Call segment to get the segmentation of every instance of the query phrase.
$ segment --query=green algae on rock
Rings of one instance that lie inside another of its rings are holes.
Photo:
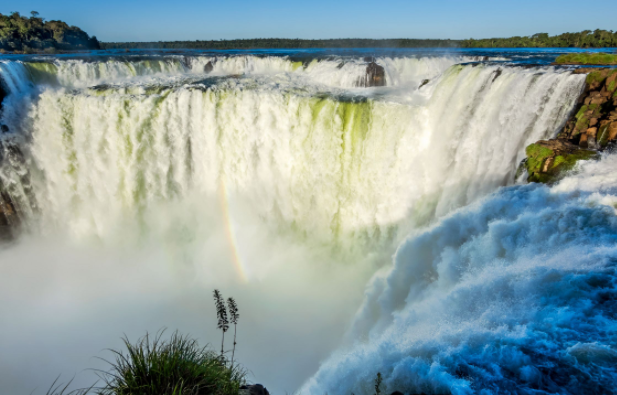
[[[565,140],[557,139],[551,140],[542,140],[530,145],[526,149],[527,159],[523,164],[529,175],[527,181],[531,182],[552,183],[558,180],[566,172],[572,169],[579,160],[584,160],[597,159],[599,156],[598,152],[580,148],[574,144]]]

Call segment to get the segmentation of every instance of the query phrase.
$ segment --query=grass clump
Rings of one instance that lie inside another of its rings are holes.
[[[560,64],[571,64],[594,65],[617,65],[617,54],[597,53],[572,53],[570,54],[565,54],[560,56],[556,59],[555,63]]]
[[[152,338],[148,334],[133,344],[125,337],[126,353],[112,350],[115,355],[115,361],[110,362],[111,370],[100,375],[105,384],[98,394],[103,395],[236,395],[245,381],[246,372],[238,367],[228,366],[219,354],[206,347],[200,347],[196,340],[175,332],[168,341],[162,339],[162,331]]]

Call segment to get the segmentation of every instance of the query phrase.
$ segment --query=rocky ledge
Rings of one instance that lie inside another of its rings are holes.
[[[19,231],[21,221],[19,205],[16,200],[12,195],[7,183],[1,176],[0,179],[0,241],[5,241],[13,239]],[[20,182],[24,185],[24,192],[31,196],[30,176],[28,172],[21,171],[25,166],[25,159],[23,154],[18,145],[9,139],[4,139],[0,138],[0,168],[5,168],[2,170],[20,178]],[[0,125],[0,136],[8,132],[6,125]]]
[[[580,68],[574,72],[580,74],[587,74],[585,89],[580,97],[575,110],[570,118],[555,139],[540,141],[527,147],[526,152],[527,157],[522,164],[522,168],[526,168],[528,175],[527,182],[533,182],[552,183],[561,178],[564,172],[572,169],[577,161],[600,158],[598,152],[611,147],[617,139],[617,69]]]
[[[356,87],[373,87],[386,86],[386,78],[385,71],[384,67],[376,63],[376,59],[373,57],[367,57],[363,60],[367,63],[366,72],[366,76],[360,77],[356,83]]]

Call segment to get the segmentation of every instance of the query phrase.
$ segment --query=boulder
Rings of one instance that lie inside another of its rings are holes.
[[[364,87],[369,87],[386,86],[385,69],[373,61],[367,65],[365,77],[359,79],[357,86]]]
[[[256,384],[252,385],[247,385],[241,386],[239,391],[239,395],[269,395],[267,388],[260,384]]]
[[[209,61],[204,67],[204,71],[205,73],[209,73],[213,71],[214,67],[212,61]]]

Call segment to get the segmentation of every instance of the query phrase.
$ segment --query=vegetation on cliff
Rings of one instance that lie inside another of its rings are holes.
[[[217,352],[201,346],[195,340],[175,332],[168,341],[163,340],[160,333],[152,339],[147,335],[134,344],[125,339],[126,353],[114,351],[116,358],[111,364],[112,370],[101,375],[106,385],[96,393],[100,395],[148,395],[152,394],[171,395],[236,395],[245,383],[246,372],[237,366],[229,365]]]
[[[38,12],[32,11],[30,17],[21,16],[18,12],[14,12],[8,15],[0,14],[0,50],[9,51],[19,51],[27,53],[37,51],[75,50],[92,49],[99,49],[99,43],[95,36],[91,37],[85,32],[76,26],[69,26],[66,22],[55,20],[47,21],[39,16]]]
[[[617,54],[597,53],[573,53],[559,56],[555,61],[556,64],[562,64],[566,65],[570,64],[579,65],[617,65]]]
[[[95,384],[90,387],[69,392],[68,388],[70,384],[57,384],[57,379],[46,393],[50,395],[210,395],[269,394],[266,388],[260,385],[246,385],[246,370],[232,360],[236,345],[235,329],[239,319],[238,306],[234,298],[228,298],[226,304],[219,290],[214,290],[214,297],[218,323],[217,327],[222,331],[223,339],[220,352],[199,345],[197,340],[175,331],[167,341],[163,337],[164,331],[159,331],[154,337],[147,334],[132,344],[125,335],[123,339],[126,351],[110,350],[115,357],[113,361],[105,360],[111,366],[108,371],[96,370],[104,383],[100,388]],[[231,363],[226,356],[224,334],[229,328],[230,324],[234,324],[234,336]]]
[[[597,29],[595,31],[587,30],[576,33],[565,33],[551,37],[548,33],[538,33],[531,36],[518,36],[507,38],[470,39],[461,41],[461,46],[465,48],[515,48],[536,47],[540,48],[563,47],[598,48],[602,48],[617,47],[617,32]]]
[[[528,182],[536,182],[551,183],[557,180],[567,171],[572,169],[577,161],[598,158],[598,151],[606,148],[617,140],[617,69],[606,68],[602,69],[580,68],[574,73],[587,73],[585,88],[572,115],[556,138],[548,141],[540,141],[527,147],[526,152],[527,157],[523,164],[528,174]]]

